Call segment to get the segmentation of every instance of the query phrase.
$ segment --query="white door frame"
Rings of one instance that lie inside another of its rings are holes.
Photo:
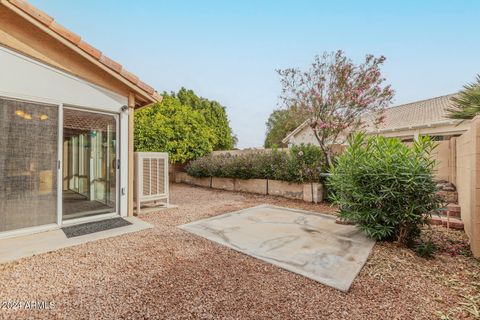
[[[120,113],[111,112],[107,112],[93,108],[67,105],[69,109],[75,109],[80,111],[106,114],[114,116],[116,121],[116,153],[117,163],[115,171],[116,173],[116,205],[115,212],[74,219],[63,222],[63,131],[63,114],[64,104],[54,100],[37,97],[33,98],[29,96],[21,94],[13,94],[1,92],[0,97],[1,98],[32,103],[40,103],[49,105],[58,108],[57,149],[57,208],[56,212],[57,216],[56,223],[30,227],[2,232],[0,232],[0,239],[36,233],[57,229],[62,226],[71,225],[87,222],[102,220],[121,216],[120,204],[121,200],[121,175],[119,163],[120,159],[121,138]]]
[[[119,122],[120,114],[111,112],[99,111],[95,109],[61,104],[59,107],[61,115],[61,124],[59,127],[60,135],[59,133],[58,152],[57,178],[62,177],[62,183],[57,183],[57,191],[60,195],[57,200],[58,216],[57,224],[60,226],[64,226],[77,224],[94,221],[102,220],[115,217],[120,217],[120,168],[118,165],[120,157],[120,150],[119,146],[120,136],[120,124]],[[63,218],[63,128],[64,124],[63,113],[64,108],[71,110],[77,110],[77,111],[93,113],[109,115],[114,117],[116,125],[116,142],[115,151],[117,160],[115,166],[116,183],[115,190],[116,199],[115,206],[115,211],[111,213],[107,213],[72,219],[64,221]]]

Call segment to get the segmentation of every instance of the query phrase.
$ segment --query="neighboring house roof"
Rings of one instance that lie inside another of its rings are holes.
[[[375,132],[390,131],[413,128],[436,126],[442,124],[455,124],[459,122],[447,117],[448,109],[453,107],[451,100],[456,94],[446,95],[396,106],[385,109],[385,121],[375,128],[370,124],[366,132]]]
[[[396,131],[405,130],[414,128],[438,126],[439,125],[456,124],[460,121],[447,118],[447,110],[453,106],[451,100],[456,94],[446,95],[396,106],[385,109],[385,121],[376,127],[372,126],[372,121],[367,119],[367,126],[366,131],[371,133],[375,132]],[[309,120],[307,120],[285,137],[281,142],[288,143],[292,137],[296,135],[309,125]]]
[[[103,66],[114,72],[117,77],[127,81],[127,82],[135,87],[138,91],[146,93],[152,101],[161,101],[162,98],[153,87],[141,81],[139,77],[128,71],[119,63],[108,57],[99,50],[86,42],[78,35],[56,22],[52,17],[23,0],[0,0],[0,3],[6,5],[11,4],[25,13],[39,23],[55,33],[55,34],[74,46]]]

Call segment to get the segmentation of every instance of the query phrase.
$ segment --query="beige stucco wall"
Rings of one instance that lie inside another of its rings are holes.
[[[298,145],[303,143],[304,144],[310,144],[318,146],[319,145],[317,140],[311,127],[310,126],[306,126],[300,131],[289,139],[289,144]]]
[[[471,173],[473,169],[474,150],[471,148],[473,141],[473,131],[471,129],[457,139],[457,180],[458,178],[457,188],[459,195],[459,203],[462,208],[462,219],[465,225],[465,229],[468,235],[471,236],[471,199],[472,194],[471,193],[472,177]]]
[[[454,143],[452,143],[452,140],[447,140],[443,141],[439,141],[436,148],[432,154],[432,158],[436,160],[437,164],[435,177],[439,180],[445,180],[450,182],[455,183],[454,179],[455,175],[453,173],[455,170],[452,155],[455,151],[454,147]]]
[[[471,124],[470,129],[457,139],[456,165],[457,171],[457,187],[459,199],[459,204],[461,207],[461,215],[465,225],[465,230],[470,239],[472,252],[476,257],[480,257],[480,117],[477,117]]]

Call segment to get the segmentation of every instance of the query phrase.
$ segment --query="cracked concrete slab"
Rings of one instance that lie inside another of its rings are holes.
[[[368,238],[355,226],[336,224],[334,216],[299,210],[268,205],[262,205],[194,222],[180,226],[184,230],[218,243],[243,253],[270,263],[290,271],[343,291],[347,291],[365,263],[375,242]]]

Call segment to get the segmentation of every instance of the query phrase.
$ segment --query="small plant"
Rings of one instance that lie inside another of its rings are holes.
[[[426,241],[421,241],[415,246],[414,251],[421,257],[428,259],[430,259],[434,257],[434,253],[436,252],[438,248],[435,243],[434,243],[430,240]]]
[[[435,161],[430,159],[431,152],[436,146],[433,141],[426,137],[421,138],[409,147],[397,139],[376,136],[368,137],[361,133],[353,136],[350,141],[350,146],[338,157],[336,165],[331,169],[331,175],[327,185],[333,189],[333,202],[338,205],[341,217],[356,224],[370,237],[377,240],[395,241],[404,244],[419,236],[421,227],[433,213],[441,207],[440,200],[436,194],[436,184],[433,178]]]

